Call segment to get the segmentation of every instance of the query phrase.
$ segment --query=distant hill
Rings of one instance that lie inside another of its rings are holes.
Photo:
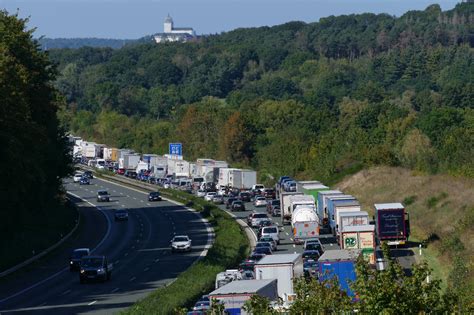
[[[115,39],[93,38],[42,38],[37,40],[40,43],[43,50],[49,49],[76,48],[86,47],[84,46],[99,48],[109,47],[114,49],[118,49],[128,44],[137,42],[139,40],[121,39]]]

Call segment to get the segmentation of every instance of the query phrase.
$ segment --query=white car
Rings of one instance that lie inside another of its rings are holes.
[[[82,178],[82,174],[80,173],[76,173],[73,178],[74,183],[76,183],[80,182],[81,178]]]
[[[267,205],[267,202],[265,197],[256,197],[254,202],[254,206],[257,207],[262,207]]]
[[[177,235],[179,236],[174,236],[172,240],[170,241],[171,247],[172,252],[183,251],[191,251],[192,249],[192,242],[190,238],[186,235]]]
[[[217,193],[215,192],[209,192],[207,193],[206,194],[204,198],[205,200],[211,202],[215,195],[216,197]]]
[[[196,195],[197,197],[201,197],[201,198],[205,197],[206,193],[206,192],[205,190],[201,190],[201,189],[197,191]]]

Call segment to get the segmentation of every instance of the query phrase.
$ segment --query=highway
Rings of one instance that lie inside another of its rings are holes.
[[[0,279],[0,314],[110,314],[122,310],[147,295],[153,290],[169,282],[186,269],[199,257],[210,240],[209,230],[205,222],[195,213],[168,201],[148,202],[146,193],[94,178],[89,185],[80,185],[69,180],[64,181],[68,192],[85,200],[85,203],[78,198],[73,198],[79,208],[82,224],[80,232],[67,242],[70,248],[52,254],[37,264],[5,279]],[[71,250],[80,247],[87,247],[94,249],[93,254],[105,254],[114,265],[111,281],[103,283],[80,284],[78,272],[69,272],[68,259]],[[172,254],[169,248],[169,242],[174,234],[188,234],[193,242],[193,252]],[[114,222],[113,209],[127,209],[129,213],[129,221]],[[100,189],[107,189],[111,195],[111,202],[96,202],[96,192]]]
[[[304,250],[302,245],[294,245],[292,238],[291,225],[282,225],[281,217],[272,217],[269,215],[270,219],[281,228],[280,236],[281,242],[274,254],[295,253],[302,253]],[[391,254],[400,264],[407,274],[411,274],[411,267],[416,261],[415,254],[411,248],[403,247],[391,249]],[[245,202],[246,211],[238,211],[232,212],[223,205],[220,205],[220,208],[225,210],[232,214],[237,218],[247,222],[247,216],[252,212],[266,213],[266,207],[255,207],[252,202]],[[338,244],[336,238],[331,235],[326,235],[322,234],[319,237],[325,251],[330,250],[340,249]],[[383,256],[379,248],[376,253],[377,257]],[[253,229],[254,233],[256,234],[258,230]]]

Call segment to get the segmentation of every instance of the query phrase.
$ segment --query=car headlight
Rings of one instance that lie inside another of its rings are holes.
[[[103,274],[105,272],[103,268],[99,268],[97,271],[98,274]]]
[[[82,269],[80,271],[81,274],[85,273],[85,271],[86,270]]]
[[[70,261],[70,264],[73,264],[73,261]]]

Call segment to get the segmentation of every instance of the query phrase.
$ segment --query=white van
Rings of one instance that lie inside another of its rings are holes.
[[[262,230],[261,237],[272,237],[274,241],[278,244],[280,244],[279,230],[278,226],[266,226],[268,227],[263,227]]]

